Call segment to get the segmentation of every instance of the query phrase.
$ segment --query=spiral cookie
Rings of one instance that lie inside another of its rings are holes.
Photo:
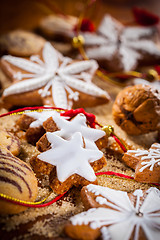
[[[7,131],[3,130],[0,130],[0,134],[1,144],[3,144],[13,155],[18,156],[20,152],[20,142],[18,138],[11,133]]]
[[[27,164],[16,157],[6,148],[1,144],[0,145],[0,193],[10,196],[14,198],[26,201],[30,201],[30,202],[35,200],[37,195],[37,180],[32,170]],[[0,200],[0,214],[13,214],[18,213],[23,211],[27,208],[26,207],[15,204],[8,202],[5,200]]]

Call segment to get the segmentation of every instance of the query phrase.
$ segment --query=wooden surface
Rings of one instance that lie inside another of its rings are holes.
[[[18,28],[28,29],[32,29],[36,27],[40,20],[42,18],[47,15],[51,14],[55,12],[61,12],[65,14],[72,14],[78,16],[83,9],[86,0],[57,0],[59,1],[53,0],[0,0],[0,34],[4,33],[11,30]],[[147,9],[159,15],[160,15],[160,0],[97,0],[95,4],[91,8],[87,10],[87,16],[93,18],[91,19],[98,23],[102,17],[104,13],[109,13],[120,20],[125,21],[131,21],[133,18],[131,10],[134,6],[142,7]]]

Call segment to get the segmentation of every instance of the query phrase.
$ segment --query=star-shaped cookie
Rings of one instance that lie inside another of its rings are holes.
[[[89,163],[97,160],[101,158],[102,158],[103,154],[102,152],[97,149],[97,150],[83,148],[84,144],[82,136],[79,132],[74,133],[70,139],[66,140],[53,133],[46,132],[46,136],[48,140],[51,144],[51,149],[48,150],[38,155],[38,158],[43,161],[46,162],[50,163],[52,165],[56,166],[57,176],[60,182],[63,182],[73,174],[77,174],[87,180],[92,182],[96,180],[96,177],[94,172],[90,164]]]
[[[96,33],[81,33],[85,41],[85,45],[84,43],[86,53],[89,59],[94,59],[98,61],[100,65],[108,70],[113,71],[129,71],[134,69],[141,64],[152,64],[156,62],[159,63],[160,61],[160,47],[158,46],[159,40],[158,32],[155,27],[128,26],[125,26],[109,15],[105,15],[100,24],[98,28]]]
[[[82,134],[80,132],[76,132],[69,138],[67,140],[57,135],[56,132],[51,133],[47,132],[44,137],[41,138],[37,144],[38,148],[39,144],[43,145],[43,152],[36,157],[31,160],[31,164],[35,172],[39,174],[40,173],[49,175],[50,182],[50,186],[56,193],[60,194],[68,190],[73,186],[83,186],[88,184],[92,182],[97,183],[96,176],[94,172],[99,170],[106,165],[106,161],[104,157],[102,152],[98,150],[98,148],[91,149],[86,147]]]
[[[69,223],[65,227],[65,231],[70,238],[77,239],[89,240],[99,239],[100,235],[102,240],[122,240],[126,239],[127,240],[131,239],[138,240],[142,239],[147,240],[152,240],[159,239],[160,233],[160,191],[155,188],[151,188],[146,191],[139,189],[134,192],[129,194],[125,192],[114,190],[106,187],[98,186],[91,184],[82,189],[82,200],[87,209],[90,208],[89,210],[76,215],[70,218]]]
[[[122,158],[122,159],[127,165],[135,170],[135,180],[146,183],[159,183],[160,181],[160,144],[156,143],[153,143],[149,150],[143,150],[139,149],[135,150],[128,150],[124,155]]]
[[[24,106],[47,105],[54,106],[66,109],[73,107],[93,106],[106,103],[108,102],[110,98],[107,92],[96,86],[92,81],[93,76],[98,67],[97,63],[93,60],[81,61],[74,61],[67,57],[63,57],[60,53],[56,51],[50,43],[46,42],[42,51],[39,55],[33,55],[28,59],[10,56],[3,56],[1,63],[3,67],[3,71],[15,82],[11,86],[4,90],[3,97],[4,104],[10,108],[13,106]]]
[[[65,117],[61,116],[57,111],[51,110],[46,110],[48,111],[36,112],[27,112],[23,115],[20,118],[17,123],[19,126],[21,130],[25,130],[26,132],[26,138],[28,142],[33,144],[34,146],[36,143],[45,132],[56,132],[57,135],[62,137],[66,139],[70,138],[74,133],[79,132],[81,133],[84,139],[85,144],[87,148],[96,149],[97,149],[97,143],[99,148],[107,147],[108,139],[105,133],[105,132],[99,129],[92,128],[87,125],[87,120],[84,114],[79,114],[72,119],[70,120]]]

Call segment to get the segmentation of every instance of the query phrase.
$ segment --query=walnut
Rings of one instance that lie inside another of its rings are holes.
[[[147,133],[153,131],[160,130],[160,91],[148,85],[141,84],[139,85],[131,86],[124,89],[118,94],[115,101],[113,105],[112,111],[113,117],[116,123],[125,131],[129,134],[132,135],[138,135]]]

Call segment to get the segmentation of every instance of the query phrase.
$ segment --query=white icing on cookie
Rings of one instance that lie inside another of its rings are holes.
[[[135,157],[141,157],[142,162],[141,163],[142,166],[139,171],[142,172],[147,168],[149,168],[150,171],[153,171],[153,168],[157,166],[160,166],[160,148],[150,148],[149,150],[143,150],[139,149],[135,150],[129,150],[126,152],[130,153],[134,153]],[[156,146],[155,144],[154,147]],[[143,161],[146,160],[148,161]],[[157,146],[159,147],[159,145]]]
[[[143,195],[143,190],[136,190],[133,194],[136,198],[136,203],[134,207],[126,192],[118,191],[104,187],[91,184],[87,186],[87,190],[106,199],[106,207],[93,208],[85,212],[76,215],[70,219],[71,223],[74,225],[89,225],[93,229],[101,228],[102,238],[104,240],[108,239],[117,240],[129,240],[134,233],[133,240],[140,240],[139,235],[139,231],[141,227],[145,234],[147,239],[152,240],[159,239],[160,233],[160,191],[155,188],[150,188],[146,195]],[[140,205],[140,198],[144,196],[144,201]]]
[[[57,115],[55,115],[52,117],[54,122],[55,122],[59,130],[60,131],[56,131],[56,134],[64,138],[65,139],[69,139],[74,133],[79,132],[81,133],[84,139],[85,145],[86,148],[93,149],[98,149],[95,143],[95,141],[96,141],[104,136],[105,136],[105,132],[101,130],[88,127],[86,121],[87,123],[86,118],[84,114],[79,114],[75,117],[70,121],[69,121],[64,118],[60,117]]]
[[[30,125],[31,128],[34,128],[38,127],[43,126],[43,124],[46,120],[52,116],[59,116],[60,118],[60,114],[56,111],[51,110],[47,110],[45,111],[39,112],[33,111],[35,112],[25,112],[25,115],[29,116],[35,119]],[[62,116],[61,118],[63,118]]]
[[[159,143],[155,143],[151,145],[151,148],[157,148],[155,149],[160,150],[160,144]]]
[[[141,84],[145,85],[149,85],[155,88],[156,90],[157,88],[160,92],[160,82],[158,81],[150,82],[144,79],[139,78],[135,78],[133,81],[134,85]]]
[[[79,132],[74,133],[70,139],[66,140],[58,136],[54,133],[51,133],[47,132],[46,135],[48,140],[51,144],[51,149],[48,150],[38,155],[38,158],[43,161],[51,164],[55,166],[56,166],[57,175],[59,182],[63,182],[73,174],[77,174],[86,179],[92,182],[96,180],[96,177],[93,169],[90,164],[90,162],[93,162],[102,158],[103,154],[102,152],[97,149],[95,150],[91,149],[87,149],[83,147],[84,143],[83,144],[83,139],[81,133]]]
[[[60,116],[60,114],[56,111],[50,110],[52,111],[35,112],[37,111],[25,113],[25,115],[29,116],[35,119],[30,125],[31,128],[43,126],[43,124],[48,118],[52,117],[52,118],[56,125],[59,130],[53,133],[55,134],[67,140],[67,139],[71,138],[71,137],[74,133],[79,132],[82,134],[85,143],[85,147],[91,149],[98,149],[95,143],[96,141],[104,136],[105,136],[105,132],[99,129],[96,129],[88,127],[86,122],[87,122],[86,118],[84,114],[79,114],[70,121],[67,120],[67,117]]]
[[[138,60],[143,58],[144,53],[151,56],[156,56],[160,57],[160,50],[154,42],[148,38],[152,36],[154,32],[154,28],[150,27],[124,27],[118,22],[109,15],[105,15],[96,33],[90,34],[92,33],[81,33],[83,36],[85,41],[86,51],[87,57],[98,60],[102,59],[103,60],[112,60],[117,56],[125,71],[129,71],[137,65]]]
[[[101,97],[105,98],[110,99],[110,98],[107,92],[101,89],[92,83],[91,82],[93,76],[98,67],[96,61],[90,60],[74,62],[68,57],[64,57],[57,52],[48,41],[45,43],[42,53],[44,63],[37,56],[33,58],[33,55],[30,61],[25,59],[11,56],[4,56],[3,58],[14,66],[15,66],[30,73],[24,74],[20,71],[14,75],[19,80],[24,80],[10,86],[4,91],[3,95],[6,96],[14,94],[22,93],[39,89],[39,94],[43,97],[46,97],[50,95],[50,88],[52,88],[51,94],[55,104],[57,108],[58,107],[66,109],[69,107],[69,102],[73,104],[73,100],[76,101],[79,99],[79,95],[73,93],[72,88],[81,92],[97,97]],[[69,94],[69,101],[66,93],[67,91]],[[44,89],[40,89],[40,88],[44,87]],[[62,62],[60,65],[60,60]]]

